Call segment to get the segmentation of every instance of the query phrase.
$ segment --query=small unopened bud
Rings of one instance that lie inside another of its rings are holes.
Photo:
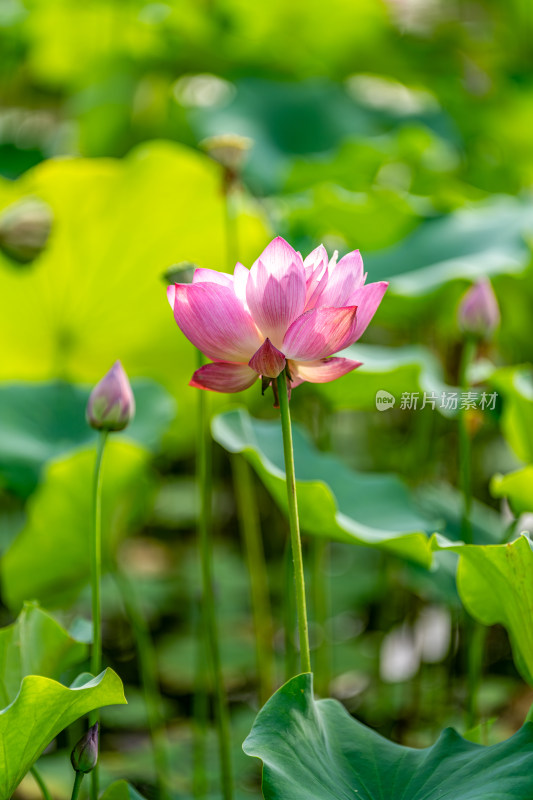
[[[99,726],[97,721],[77,743],[71,753],[71,761],[73,768],[76,772],[87,773],[91,772],[97,764],[98,758],[98,730]]]
[[[21,264],[27,264],[33,261],[44,250],[50,234],[52,223],[52,213],[49,207],[43,202],[34,198],[27,198],[15,203],[6,209],[0,216],[0,249],[11,259]]]
[[[489,339],[500,322],[500,312],[495,293],[489,280],[484,278],[472,286],[465,294],[460,304],[458,312],[458,319],[459,325],[463,332],[477,337]]]
[[[124,429],[134,417],[135,411],[135,399],[129,381],[120,361],[117,361],[100,382],[94,387],[89,398],[86,414],[87,421],[94,429],[109,431],[119,431]]]
[[[249,152],[253,144],[253,140],[247,137],[236,134],[223,134],[206,138],[199,144],[208,154],[212,158],[223,166],[230,172],[235,175],[240,174],[247,158]]]
[[[172,285],[176,283],[192,283],[195,270],[199,267],[194,262],[184,261],[172,265],[163,273],[162,278],[166,285]]]

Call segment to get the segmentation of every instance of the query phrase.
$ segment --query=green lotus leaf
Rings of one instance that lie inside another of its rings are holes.
[[[329,699],[316,701],[313,696],[311,674],[303,674],[294,678],[278,690],[259,713],[243,748],[248,755],[258,757],[263,763],[263,793],[265,800],[386,800],[440,800],[448,797],[454,800],[528,800],[533,794],[533,774],[531,768],[533,749],[533,723],[528,723],[507,741],[486,748],[461,738],[453,729],[445,729],[432,747],[418,750],[392,743],[350,716],[340,703]]]
[[[518,516],[523,513],[528,513],[533,512],[533,495],[531,488],[533,485],[533,464],[505,475],[494,475],[491,482],[491,492],[496,497],[506,497],[514,514]]]
[[[90,387],[81,387],[62,382],[47,383],[11,383],[0,385],[0,482],[22,494],[28,494],[36,488],[44,463],[82,446],[87,446],[96,440],[97,433],[86,424],[85,411],[90,391]],[[136,379],[132,383],[136,406],[135,417],[126,430],[112,437],[135,442],[150,449],[157,449],[163,435],[175,416],[175,401],[161,386],[152,381]]]
[[[525,681],[533,685],[533,595],[533,549],[527,536],[523,535],[514,542],[500,545],[481,546],[445,543],[440,537],[434,537],[433,546],[440,549],[453,550],[460,555],[457,576],[457,586],[460,597],[467,611],[483,625],[501,624],[506,628],[511,642],[515,664]]]
[[[95,709],[110,705],[126,703],[121,680],[111,669],[107,669],[98,676],[76,688],[69,688],[49,678],[31,675],[24,678],[18,694],[12,703],[0,711],[0,739],[2,743],[0,750],[0,797],[4,800],[10,797],[24,776],[51,741],[71,723]]]
[[[117,780],[108,787],[102,795],[101,800],[144,800],[143,796],[138,793],[126,780]]]
[[[59,679],[64,671],[80,663],[86,658],[88,650],[87,645],[75,639],[52,617],[35,604],[26,603],[17,619],[13,624],[0,629],[0,704],[2,708],[12,701],[18,692],[23,678],[28,675],[38,675],[49,678]]]
[[[135,148],[125,159],[62,159],[45,161],[14,182],[0,181],[0,211],[23,197],[37,197],[50,206],[55,224],[47,246],[30,268],[15,270],[5,257],[0,256],[0,290],[2,298],[0,342],[7,343],[0,360],[0,380],[46,380],[57,377],[77,383],[95,384],[119,357],[131,379],[137,376],[153,378],[178,396],[183,414],[194,401],[195,392],[186,385],[196,365],[196,352],[177,328],[166,298],[163,274],[170,265],[189,260],[208,268],[227,269],[221,168],[203,154],[169,142],[156,142]],[[239,221],[239,260],[251,265],[270,238],[263,216],[251,202],[243,201]],[[195,426],[180,426],[179,433],[193,441]]]
[[[95,456],[95,449],[76,452],[49,463],[45,470],[41,484],[29,500],[26,523],[3,557],[0,566],[2,581],[2,597],[11,609],[18,610],[24,601],[36,599],[48,607],[67,605],[77,596],[90,578],[90,544],[92,533],[92,485]],[[104,565],[108,563],[121,537],[146,516],[151,494],[147,451],[136,445],[110,437],[104,454],[102,508],[103,553]]]
[[[348,468],[334,456],[322,453],[315,449],[299,426],[294,426],[294,450],[300,520],[302,531],[313,535],[380,548],[428,566],[431,562],[431,548],[427,533],[435,528],[430,521],[418,510],[406,487],[400,479],[392,475],[358,473]],[[286,512],[287,502],[281,428],[279,422],[253,419],[243,408],[218,415],[213,419],[212,428],[214,439],[231,453],[242,452],[249,461],[281,509]]]
[[[503,368],[492,373],[490,380],[496,389],[503,397],[503,402],[501,422],[502,431],[510,446],[521,460],[527,463],[533,463],[533,382],[531,368],[528,364]]]

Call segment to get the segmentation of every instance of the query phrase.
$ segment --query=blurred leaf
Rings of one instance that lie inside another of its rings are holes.
[[[397,476],[387,475],[356,473],[345,466],[333,456],[316,451],[302,430],[295,425],[293,432],[295,463],[301,528],[304,532],[333,539],[377,547],[429,566],[431,555],[427,531],[432,529],[431,522],[418,511],[405,486]],[[251,418],[245,410],[239,409],[214,417],[212,427],[214,439],[230,452],[243,452],[281,509],[286,512],[287,502],[281,428],[277,421],[262,421]]]
[[[532,370],[530,366],[522,366],[506,367],[493,372],[490,379],[497,391],[503,395],[503,404],[501,422],[502,431],[509,444],[519,458],[523,461],[529,463],[533,462],[533,385]]]
[[[365,263],[372,280],[391,279],[391,292],[397,295],[418,296],[428,294],[450,281],[467,279],[474,280],[482,276],[490,276],[506,273],[520,273],[526,268],[530,260],[530,250],[525,239],[533,225],[533,203],[530,198],[520,199],[502,196],[484,202],[426,222],[421,225],[400,243],[382,252],[367,254]]]
[[[15,698],[23,678],[28,675],[37,675],[48,678],[59,679],[65,670],[83,661],[87,655],[88,649],[86,645],[76,640],[49,615],[34,604],[27,603],[23,608],[15,623],[0,629],[0,706],[4,707]]]
[[[464,740],[451,728],[445,729],[432,747],[420,750],[405,747],[389,741],[351,717],[341,704],[332,700],[313,700],[312,675],[304,674],[294,678],[278,690],[259,713],[243,748],[248,755],[260,758],[263,763],[263,794],[266,800],[289,798],[293,800],[324,800],[390,798],[398,800],[436,800],[448,796],[460,800],[527,800],[533,792],[533,776],[529,767],[529,756],[533,743],[533,725],[528,724],[506,742],[487,748]]]
[[[119,780],[109,786],[102,795],[101,800],[145,800],[127,781]]]
[[[528,537],[524,535],[512,543],[491,546],[453,545],[443,543],[439,536],[434,538],[434,547],[455,550],[460,557],[457,575],[458,592],[465,607],[472,616],[484,625],[502,624],[507,630],[511,641],[515,663],[524,680],[533,686],[533,626],[529,623],[533,615],[533,584],[531,578],[533,571],[533,551]]]
[[[345,409],[372,410],[376,409],[376,395],[378,391],[385,390],[394,396],[396,409],[400,404],[402,393],[420,393],[419,405],[422,404],[424,393],[429,397],[436,396],[435,409],[446,416],[455,416],[456,412],[441,407],[440,402],[443,393],[460,391],[455,387],[448,386],[444,381],[442,368],[437,359],[430,350],[422,346],[384,347],[359,343],[343,351],[342,355],[362,362],[362,366],[339,381],[313,385],[312,389],[325,397],[333,409]]]
[[[496,497],[504,497],[508,499],[511,508],[516,517],[524,513],[533,512],[533,464],[519,470],[503,475],[495,475],[491,482],[491,492]]]
[[[4,798],[10,797],[24,776],[48,744],[71,723],[93,710],[108,705],[125,703],[122,682],[112,670],[108,669],[78,688],[68,688],[46,677],[32,676],[25,677],[15,700],[0,712],[0,737],[2,741],[0,752],[0,796]]]
[[[55,223],[47,248],[28,270],[15,270],[0,256],[0,289],[1,295],[0,342],[10,344],[2,349],[0,380],[48,380],[53,377],[94,384],[119,357],[130,377],[141,376],[155,379],[179,397],[181,415],[187,416],[196,393],[187,384],[196,364],[195,350],[176,327],[166,296],[162,274],[172,264],[189,259],[206,268],[227,268],[221,168],[203,155],[171,143],[157,142],[135,149],[124,161],[71,159],[51,160],[36,167],[14,183],[0,183],[0,209],[27,195],[36,196],[51,207]],[[251,202],[242,201],[239,219],[239,260],[251,264],[268,240],[264,217]],[[194,424],[176,428],[179,435],[192,441]]]
[[[18,609],[25,600],[37,599],[45,605],[51,607],[67,604],[78,595],[90,576],[90,544],[92,532],[92,486],[95,452],[84,450],[48,464],[42,482],[29,501],[27,523],[3,557],[1,565],[3,599],[11,609]],[[104,566],[108,562],[120,538],[146,515],[150,489],[147,477],[148,453],[134,444],[109,439],[103,465],[102,525]]]
[[[91,389],[60,382],[37,384],[28,383],[0,385],[0,479],[11,489],[23,494],[28,494],[35,489],[45,462],[97,440],[97,433],[89,427],[85,419],[85,410]],[[132,422],[124,432],[112,437],[116,439],[136,442],[152,450],[157,449],[163,435],[175,416],[175,401],[161,386],[151,381],[137,380],[132,383],[136,404],[136,413]]]

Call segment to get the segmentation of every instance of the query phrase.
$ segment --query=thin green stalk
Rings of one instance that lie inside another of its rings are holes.
[[[258,675],[259,679],[259,698],[261,706],[266,702],[272,693],[273,683],[273,652],[272,647],[273,629],[270,605],[267,572],[254,487],[250,467],[243,456],[237,455],[232,458],[233,475],[239,521],[246,557],[250,582],[252,612],[254,624]]]
[[[40,789],[43,796],[44,800],[51,800],[51,796],[48,790],[45,782],[36,766],[35,765],[29,770],[38,785]]]
[[[472,467],[471,442],[467,424],[468,411],[460,408],[458,421],[459,429],[459,455],[460,481],[463,498],[462,534],[465,542],[468,544],[472,543],[471,509],[472,503],[472,486],[471,471]],[[469,336],[464,342],[459,371],[459,385],[462,391],[469,391],[468,371],[476,350],[476,341]]]
[[[197,601],[194,605],[195,612],[193,622],[193,628],[196,642],[195,655],[195,671],[193,705],[193,769],[192,790],[194,798],[203,798],[207,795],[208,785],[206,767],[207,749],[208,713],[208,671],[204,613],[201,603]]]
[[[464,621],[464,634],[466,642],[467,702],[466,719],[467,730],[477,725],[479,713],[478,704],[478,697],[483,667],[483,654],[486,631],[465,612]],[[468,413],[466,409],[460,409],[458,422],[459,428],[459,454],[460,482],[463,499],[462,536],[466,544],[473,544],[473,536],[471,516],[472,502],[472,451],[470,435],[468,430],[467,417]],[[470,387],[468,376],[468,371],[476,350],[476,340],[472,337],[467,337],[464,342],[459,371],[459,385],[462,391],[468,391]]]
[[[234,269],[238,256],[238,238],[237,217],[235,211],[235,192],[230,185],[226,185],[224,189],[224,201],[226,244],[226,249],[227,265],[230,270]]]
[[[297,615],[300,649],[301,672],[311,672],[311,666],[305,589],[305,583],[297,501],[291,422],[287,381],[285,372],[281,372],[277,379],[285,464],[291,546],[293,559]]]
[[[102,663],[101,604],[101,574],[102,570],[101,557],[101,508],[102,486],[102,462],[107,436],[107,431],[101,431],[98,438],[97,449],[94,471],[93,492],[93,534],[91,550],[91,583],[92,605],[93,637],[91,656],[91,673],[96,677],[100,672]],[[99,769],[97,764],[91,773],[91,800],[98,800],[99,788]],[[99,720],[99,713],[96,709],[89,716],[89,723],[92,727]]]
[[[284,645],[285,681],[290,680],[294,675],[297,669],[297,662],[295,642],[295,625],[296,617],[294,583],[294,572],[291,551],[291,543],[289,538],[284,549],[283,560],[284,582],[283,605]]]
[[[75,775],[74,782],[72,791],[71,800],[77,800],[82,781],[83,781],[84,773],[77,771],[76,770]],[[93,772],[94,774],[94,769]]]
[[[169,766],[164,728],[165,722],[161,707],[162,703],[157,676],[157,663],[156,654],[150,630],[142,610],[138,595],[135,586],[123,572],[117,572],[114,577],[120,592],[135,640],[141,683],[147,712],[148,722],[155,764],[158,793],[159,800],[169,800]]]
[[[330,600],[328,572],[330,548],[328,540],[314,536],[311,542],[311,587],[313,604],[314,620],[317,630],[317,635],[321,637],[318,642],[315,652],[315,662],[317,677],[316,688],[318,695],[328,696],[331,677],[331,655],[327,630],[327,623],[330,613]]]
[[[212,549],[212,492],[211,441],[206,392],[200,390],[198,394],[199,426],[198,471],[200,496],[199,535],[206,637],[212,669],[215,698],[215,709],[219,746],[223,797],[227,800],[233,800],[233,780],[230,747],[230,728],[226,694],[222,674],[213,582]]]

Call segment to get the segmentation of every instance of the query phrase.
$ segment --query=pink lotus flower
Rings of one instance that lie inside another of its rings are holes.
[[[250,270],[237,262],[233,276],[208,269],[196,269],[192,284],[177,284],[168,287],[168,298],[178,325],[187,338],[213,362],[203,366],[194,373],[190,386],[221,392],[238,392],[251,386],[261,376],[267,384],[286,368],[292,389],[303,382],[322,383],[336,379],[360,366],[360,362],[333,355],[357,341],[369,324],[388,286],[385,281],[366,285],[362,259],[358,250],[349,253],[337,263],[336,254],[330,261],[322,244],[304,260],[282,237],[277,237],[266,248]]]

